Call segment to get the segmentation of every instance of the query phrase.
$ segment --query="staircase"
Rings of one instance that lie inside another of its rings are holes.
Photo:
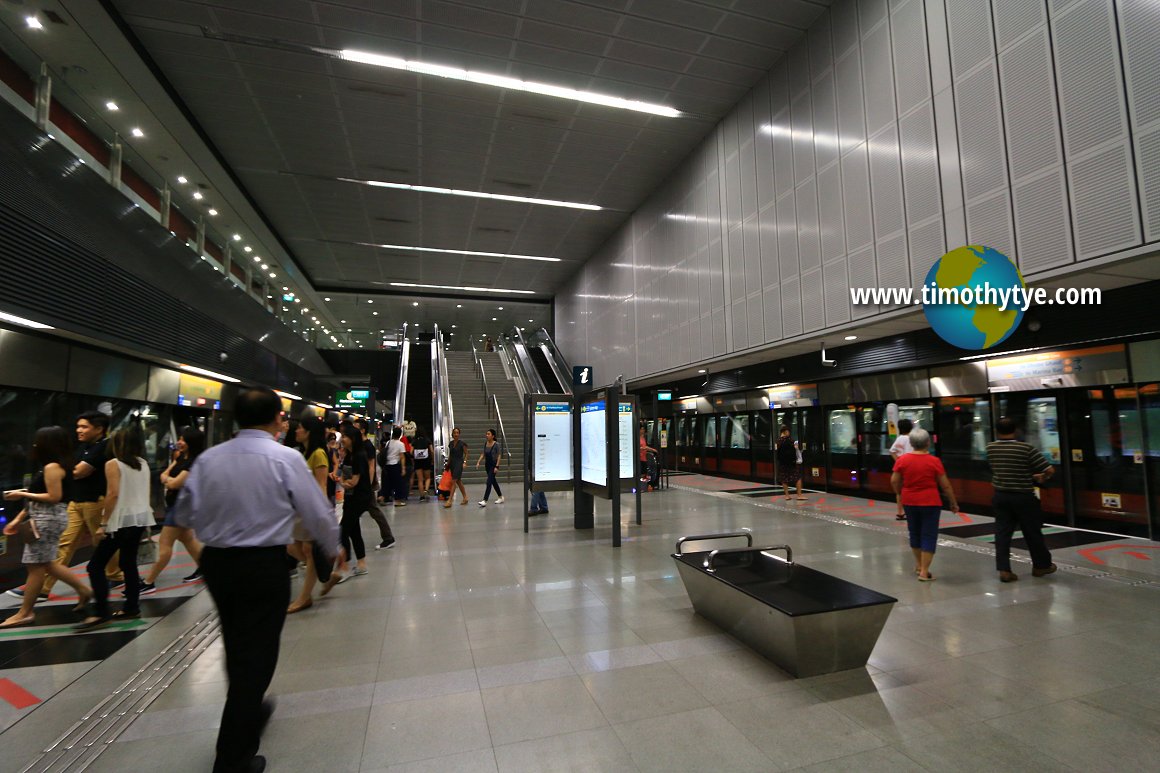
[[[473,499],[481,498],[487,475],[482,466],[476,471],[475,464],[481,454],[487,429],[495,429],[499,435],[499,424],[488,410],[489,401],[484,400],[483,385],[471,352],[446,352],[448,371],[447,379],[451,395],[455,424],[461,429],[461,439],[469,446],[462,479]],[[487,386],[497,396],[507,436],[511,460],[504,455],[497,478],[507,497],[522,497],[523,465],[523,412],[522,403],[514,384],[506,378],[498,353],[480,354],[487,374]],[[508,482],[509,463],[511,478]]]

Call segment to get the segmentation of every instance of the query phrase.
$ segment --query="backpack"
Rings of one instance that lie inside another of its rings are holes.
[[[798,454],[795,441],[790,437],[786,437],[778,440],[776,453],[777,461],[782,465],[793,465],[798,463]]]

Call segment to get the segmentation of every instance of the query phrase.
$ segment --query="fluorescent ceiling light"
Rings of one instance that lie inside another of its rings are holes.
[[[303,398],[297,395],[290,393],[285,392],[278,390],[274,390],[277,395],[284,398],[297,401],[298,400],[302,400]]]
[[[106,108],[110,111],[119,111],[119,107],[115,101],[106,101]]]
[[[358,245],[374,247],[383,249],[448,254],[472,256],[506,258],[550,262],[561,262],[561,258],[477,251],[397,245],[354,242]]]
[[[454,290],[474,292],[502,293],[509,294],[534,294],[533,291],[498,288],[493,288],[466,286],[455,286],[397,282],[391,282],[389,286],[398,287],[404,287],[425,289]],[[456,308],[462,308],[460,303]]]
[[[28,28],[33,29],[43,29],[43,25],[35,15],[31,15],[27,16],[25,20]]]
[[[857,340],[858,336],[856,335],[848,335],[844,337],[844,340],[849,341]]]
[[[35,329],[53,329],[52,326],[24,318],[6,313],[0,311],[0,321],[8,322],[14,324]]]
[[[130,130],[133,137],[141,138],[145,136],[143,131],[139,127],[135,127]]]
[[[595,205],[575,202],[509,195],[430,186],[339,177],[337,180],[375,187],[387,188],[425,193],[429,193],[479,198],[511,202],[570,208],[592,211],[601,211],[602,207]]]
[[[322,408],[327,409],[333,409],[332,405],[319,402],[315,402],[315,405]]]
[[[230,383],[240,383],[241,380],[205,369],[193,366],[183,364],[178,367],[185,371],[202,375]]]
[[[646,113],[666,117],[680,117],[680,111],[667,106],[622,98],[588,91],[581,91],[569,88],[457,68],[414,61],[350,49],[345,49],[337,52],[339,57],[348,61],[436,76],[506,89],[515,90]]]

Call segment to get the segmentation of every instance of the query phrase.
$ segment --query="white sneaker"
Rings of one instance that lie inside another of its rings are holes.
[[[496,503],[497,504],[503,504],[505,500],[504,497],[500,496],[502,497],[497,498]]]
[[[485,500],[480,500],[478,503],[479,507],[486,507],[487,505],[487,501]]]

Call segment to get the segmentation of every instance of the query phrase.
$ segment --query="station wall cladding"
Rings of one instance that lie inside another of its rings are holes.
[[[7,104],[0,104],[0,225],[0,299],[12,313],[25,313],[64,330],[138,353],[229,372],[235,376],[294,391],[311,388],[316,374],[331,373],[318,352],[257,304],[244,297],[244,291],[202,259],[182,241]]]

